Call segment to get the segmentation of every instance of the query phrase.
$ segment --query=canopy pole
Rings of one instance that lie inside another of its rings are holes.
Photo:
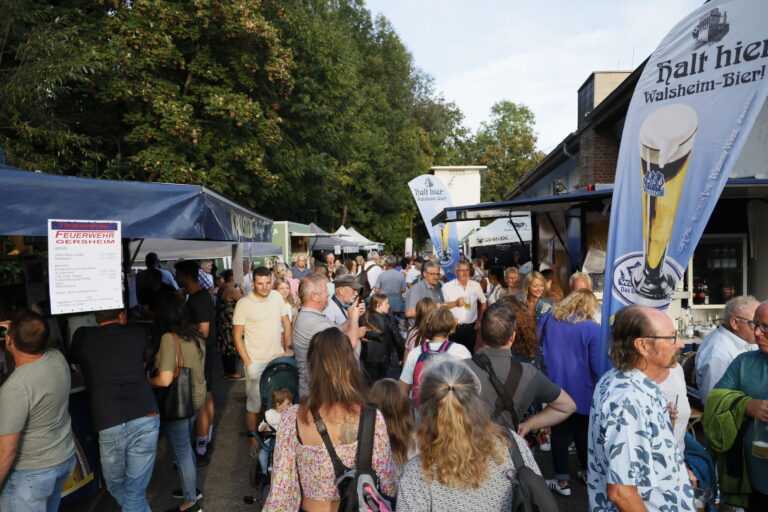
[[[564,242],[562,237],[556,227],[549,212],[546,212],[547,219],[549,220],[551,226],[565,253],[570,265],[570,256],[567,247]],[[549,263],[554,264],[554,261]]]
[[[128,269],[130,272],[130,269],[135,261],[142,246],[145,239],[141,238],[134,252],[132,258],[131,256]]]
[[[511,211],[509,216],[508,221],[511,225],[512,226],[521,245],[524,246],[525,244],[521,236],[512,219]]]
[[[244,257],[243,252],[243,248],[242,244],[238,243],[236,244],[232,244],[231,248],[232,252],[232,270],[234,279],[237,284],[242,283],[244,275],[243,272],[243,261]]]
[[[131,238],[121,238],[123,266],[123,309],[127,311],[130,309],[129,275],[132,264],[130,246]]]

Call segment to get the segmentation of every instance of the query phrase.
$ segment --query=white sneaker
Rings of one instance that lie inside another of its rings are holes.
[[[568,485],[561,487],[557,479],[550,479],[545,481],[546,482],[551,491],[559,494],[563,496],[571,496],[571,491],[570,486]]]

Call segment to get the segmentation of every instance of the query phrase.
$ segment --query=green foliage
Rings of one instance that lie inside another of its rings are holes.
[[[489,166],[482,179],[482,201],[501,201],[505,193],[511,190],[545,155],[535,149],[537,138],[534,131],[535,120],[533,112],[525,105],[503,100],[492,105],[489,121],[483,123],[473,140],[466,144],[466,153],[479,164]]]
[[[373,19],[361,0],[6,0],[0,3],[0,113],[0,147],[6,148],[9,164],[28,169],[70,175],[205,185],[272,218],[308,222],[316,218],[326,230],[349,224],[397,252],[410,231],[419,238],[427,236],[407,186],[410,179],[429,170],[430,165],[489,164],[485,185],[494,198],[509,188],[535,157],[532,114],[525,107],[505,102],[494,107],[491,121],[474,137],[463,127],[460,109],[436,93],[431,78],[416,68],[404,45],[385,17]]]

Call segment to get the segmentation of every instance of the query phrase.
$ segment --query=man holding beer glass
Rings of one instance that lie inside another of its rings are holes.
[[[720,381],[716,384],[715,388],[742,392],[749,398],[743,420],[747,426],[742,446],[734,445],[731,450],[743,450],[747,471],[753,492],[749,497],[749,511],[768,511],[768,304],[764,303],[757,308],[751,326],[754,330],[755,338],[759,350],[747,352],[738,356],[731,364]],[[707,405],[712,405],[708,399]]]
[[[452,341],[462,344],[472,353],[476,342],[476,333],[479,328],[481,318],[487,306],[486,297],[479,283],[470,279],[471,265],[469,261],[463,259],[458,261],[455,268],[456,278],[443,286],[443,295],[447,303],[455,302],[457,306],[450,309],[458,323],[456,331],[451,337]]]

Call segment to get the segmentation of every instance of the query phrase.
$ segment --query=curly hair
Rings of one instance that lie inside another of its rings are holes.
[[[497,302],[505,304],[512,308],[515,314],[517,325],[515,330],[516,334],[515,340],[512,346],[511,350],[529,359],[534,359],[539,341],[537,333],[537,327],[535,319],[529,307],[516,297],[507,295],[500,298]]]
[[[476,376],[464,363],[445,356],[435,356],[429,363],[421,385],[420,420],[417,432],[419,453],[426,480],[436,480],[443,485],[464,490],[479,488],[488,478],[489,463],[502,464],[506,457],[506,452],[509,442],[501,427],[492,421],[483,407],[478,396],[480,385]],[[501,442],[493,442],[494,438]]]

